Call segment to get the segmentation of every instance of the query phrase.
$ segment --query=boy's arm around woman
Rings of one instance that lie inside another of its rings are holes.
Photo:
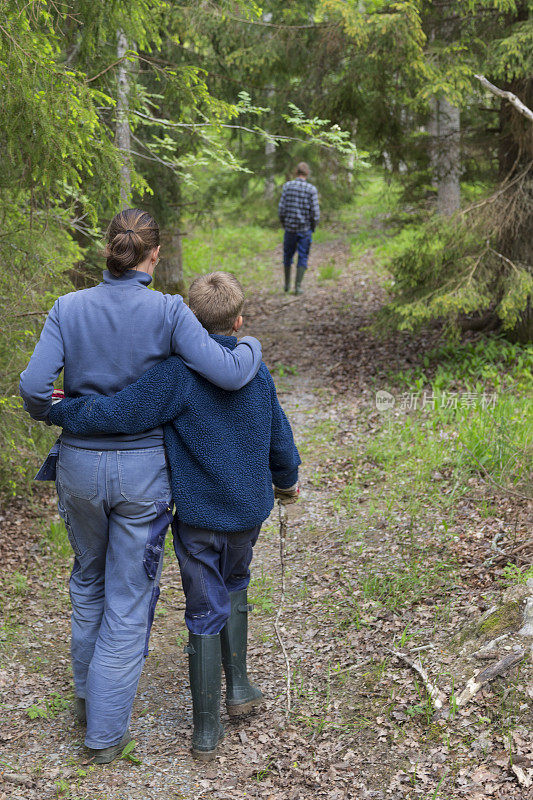
[[[54,405],[49,413],[49,422],[67,429],[72,435],[87,436],[110,433],[136,434],[171,421],[179,415],[185,405],[196,380],[191,372],[179,357],[171,357],[151,368],[133,384],[110,397],[95,395],[67,399]],[[278,400],[274,381],[264,365],[260,371],[267,377],[270,394],[271,414],[271,430],[269,456],[269,466],[277,497],[286,502],[292,502],[298,497],[298,467],[301,462],[294,440],[290,424]]]

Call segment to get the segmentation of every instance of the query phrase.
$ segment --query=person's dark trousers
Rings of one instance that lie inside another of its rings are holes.
[[[297,251],[298,256],[297,267],[297,275],[303,277],[303,272],[307,269],[309,253],[312,240],[312,230],[302,232],[297,232],[285,231],[283,245],[283,252],[285,280],[285,291],[289,291],[290,287],[290,278],[291,266],[294,255]]]
[[[254,546],[260,531],[260,525],[245,531],[229,533],[193,527],[174,519],[172,526],[174,547],[180,566],[181,578],[186,600],[185,621],[190,632],[199,635],[214,635],[220,633],[230,616],[231,610],[230,593],[247,589],[250,578],[249,567],[252,559]]]

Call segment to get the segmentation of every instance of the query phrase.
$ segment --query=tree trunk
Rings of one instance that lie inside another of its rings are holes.
[[[437,159],[438,149],[439,121],[438,118],[439,104],[436,97],[432,97],[429,102],[430,108],[430,116],[427,128],[429,137],[429,159],[431,175],[431,182],[434,189],[438,191],[438,181],[437,177],[438,167],[438,157]]]
[[[459,109],[451,104],[447,98],[441,97],[433,100],[431,104],[431,114],[428,128],[430,135],[430,160],[433,176],[433,182],[437,190],[437,212],[444,216],[450,216],[460,208],[460,114]]]
[[[179,217],[175,228],[169,231],[163,232],[161,238],[161,257],[156,273],[157,288],[172,294],[183,294],[185,290],[183,271],[183,257],[182,242],[183,232],[181,229],[181,220]]]
[[[176,188],[176,213],[172,227],[161,234],[161,253],[160,262],[157,268],[156,275],[157,287],[165,292],[183,294],[185,289],[183,271],[183,251],[182,244],[183,232],[182,228],[183,224],[181,204],[181,187],[178,178]]]
[[[117,57],[122,60],[119,65],[117,76],[116,136],[116,144],[121,152],[122,162],[120,173],[120,200],[122,208],[128,208],[131,195],[130,140],[129,107],[130,77],[130,62],[124,58],[129,48],[127,39],[123,32],[119,31],[117,37]]]

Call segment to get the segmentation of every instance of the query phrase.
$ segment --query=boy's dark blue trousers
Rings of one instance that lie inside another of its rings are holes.
[[[312,238],[312,230],[302,232],[297,232],[285,231],[283,244],[284,260],[284,266],[290,267],[294,255],[297,250],[298,256],[297,267],[306,269],[308,264],[308,259]]]
[[[172,525],[174,547],[179,563],[183,588],[186,599],[185,621],[190,632],[199,635],[219,634],[230,615],[231,608],[230,593],[247,588],[250,580],[250,572],[249,568],[253,554],[253,548],[260,532],[260,524],[249,530],[237,532],[223,532],[191,527],[175,518]]]

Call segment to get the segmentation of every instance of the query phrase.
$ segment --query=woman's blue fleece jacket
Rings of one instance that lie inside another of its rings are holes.
[[[139,380],[111,397],[92,395],[62,401],[51,408],[49,421],[77,435],[90,436],[107,433],[137,433],[164,424],[164,438],[171,476],[172,492],[178,518],[191,526],[227,532],[246,530],[260,524],[268,517],[274,502],[272,483],[279,488],[287,488],[297,483],[300,460],[289,423],[278,401],[274,381],[263,362],[255,378],[240,390],[233,392],[220,389],[189,369],[179,357],[171,357],[149,369]],[[212,335],[216,341],[232,350],[238,342],[235,337]]]

